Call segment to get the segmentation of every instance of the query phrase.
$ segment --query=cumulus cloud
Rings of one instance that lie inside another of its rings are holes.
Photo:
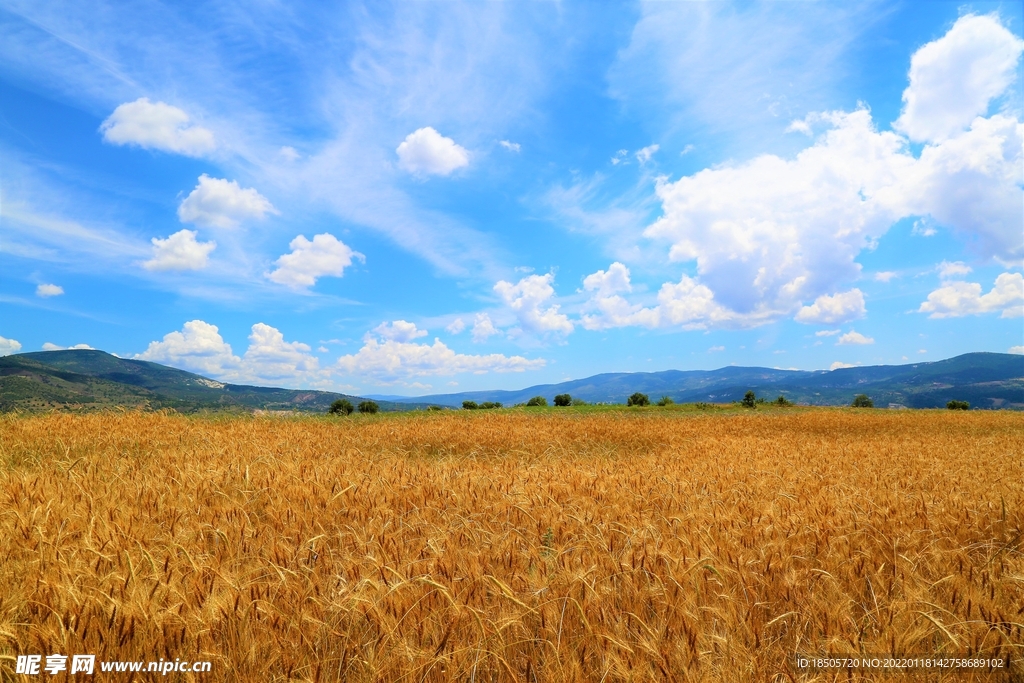
[[[853,330],[839,337],[835,345],[868,345],[873,344],[875,340]]]
[[[398,320],[388,323],[382,323],[373,329],[372,332],[385,339],[400,342],[409,342],[414,339],[426,336],[429,333],[425,330],[419,330],[415,324],[404,320]]]
[[[435,175],[449,175],[454,171],[469,164],[469,152],[457,144],[450,138],[444,137],[431,127],[423,127],[409,134],[396,150],[401,168],[414,174]]]
[[[639,163],[642,165],[646,164],[661,147],[657,144],[653,144],[637,151],[635,155]]]
[[[521,146],[519,143],[511,142],[507,140],[501,140],[499,143],[501,146],[510,151],[517,153],[521,151]]]
[[[584,307],[584,312],[581,316],[581,321],[585,329],[596,330],[634,325],[656,327],[660,319],[656,311],[630,303],[621,295],[632,291],[629,268],[619,262],[613,262],[606,271],[600,270],[587,276],[584,280],[584,290],[591,293],[591,298]]]
[[[1007,353],[1014,354],[1024,355],[1024,345],[1017,345],[1009,348]]]
[[[317,278],[327,276],[341,277],[346,267],[350,266],[354,258],[365,260],[363,255],[353,250],[329,233],[314,235],[313,241],[308,240],[302,235],[297,236],[289,245],[292,251],[279,257],[275,263],[276,269],[266,274],[269,279],[280,284],[296,289],[311,287],[316,283]]]
[[[529,275],[515,284],[505,281],[500,281],[492,288],[515,314],[522,329],[528,332],[540,334],[550,333],[567,334],[573,332],[573,325],[565,315],[558,312],[560,307],[556,304],[546,305],[556,294],[552,286],[555,277],[551,272],[545,275]]]
[[[842,330],[836,329],[831,330],[820,330],[815,332],[815,337],[823,337],[834,336],[840,334]]]
[[[369,334],[364,339],[364,344],[357,353],[341,356],[335,366],[343,372],[371,377],[380,382],[390,383],[418,376],[453,375],[468,372],[479,374],[490,372],[520,372],[543,367],[546,362],[542,359],[529,360],[521,356],[506,356],[501,354],[475,355],[456,353],[437,338],[432,344],[423,344]]]
[[[136,359],[158,362],[228,382],[274,383],[295,386],[323,385],[329,374],[320,370],[318,358],[311,355],[309,346],[300,342],[287,342],[279,330],[263,323],[253,325],[248,339],[249,345],[243,357],[235,355],[231,347],[220,334],[218,327],[201,320],[185,322],[182,330],[166,334],[161,341],[151,342],[145,352],[135,355]]]
[[[201,270],[208,265],[209,254],[216,248],[216,243],[212,241],[206,242],[197,242],[197,231],[183,229],[165,239],[152,238],[153,250],[153,255],[151,259],[142,263],[143,268],[151,271],[188,270]]]
[[[721,345],[719,345],[710,347],[709,346],[708,353],[718,352],[721,352],[725,350],[725,347]]]
[[[94,348],[89,345],[82,343],[67,347],[57,345],[50,342],[45,342],[41,347],[43,351],[72,350],[94,350]]]
[[[160,150],[195,157],[211,152],[216,147],[213,133],[207,129],[190,123],[190,118],[185,111],[162,102],[153,103],[144,97],[133,102],[121,104],[101,125],[100,129],[106,142],[118,145],[136,145],[143,148]]]
[[[21,343],[16,340],[0,336],[0,356],[5,356],[18,353],[22,347]]]
[[[237,182],[214,178],[202,173],[198,180],[198,184],[179,206],[177,213],[180,221],[216,228],[235,228],[243,220],[264,218],[267,213],[275,214],[279,213],[268,200],[252,188],[241,188]]]
[[[920,305],[918,312],[930,313],[930,318],[962,317],[968,315],[976,315],[1000,311],[1003,318],[1019,317],[1024,315],[1024,277],[1019,273],[1002,273],[996,279],[993,287],[988,293],[982,294],[982,284],[963,281],[944,281],[943,286],[929,294],[927,300]]]
[[[866,313],[864,298],[861,290],[855,288],[847,292],[819,296],[811,306],[802,306],[795,317],[798,322],[809,323],[815,323],[836,324],[863,317]]]
[[[1004,92],[1017,77],[1016,66],[1024,47],[1024,42],[1004,27],[995,15],[980,16],[969,14],[960,18],[944,36],[923,46],[912,56],[909,74],[909,85],[903,93],[904,109],[893,127],[905,133],[914,141],[942,141],[965,129],[975,117],[986,113],[990,102]]]
[[[949,279],[956,276],[967,275],[973,270],[964,263],[959,261],[955,262],[942,261],[937,268],[939,274],[942,279]]]
[[[471,334],[472,342],[479,343],[483,343],[490,337],[496,335],[501,334],[501,330],[496,327],[490,317],[487,313],[479,313],[475,315],[475,319]]]
[[[853,364],[846,363],[844,362],[836,361],[831,364],[829,369],[832,371],[839,369],[857,367]]]
[[[457,335],[464,331],[466,327],[464,320],[460,317],[451,322],[445,329],[451,334]]]
[[[887,283],[893,279],[893,278],[898,277],[898,273],[891,271],[882,271],[875,273],[874,280],[880,282]]]
[[[43,298],[46,298],[63,295],[64,291],[62,287],[54,284],[39,284],[36,289],[36,296]]]

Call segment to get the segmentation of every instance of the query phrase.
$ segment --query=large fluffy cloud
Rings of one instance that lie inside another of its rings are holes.
[[[419,336],[401,325],[398,329],[406,329],[402,335],[380,335],[381,328],[377,328],[378,335],[368,334],[364,339],[364,344],[357,353],[341,356],[337,362],[337,367],[345,373],[365,376],[384,383],[399,381],[418,376],[452,375],[468,372],[479,374],[490,372],[519,372],[543,367],[546,362],[542,359],[529,360],[521,356],[507,356],[500,354],[474,355],[457,353],[438,339],[431,344],[414,343],[411,339]],[[384,331],[396,329],[392,326]]]
[[[22,346],[21,343],[16,340],[0,336],[0,356],[5,356],[17,353],[21,350]]]
[[[1024,47],[1024,42],[1005,28],[996,16],[967,15],[960,18],[945,36],[921,47],[912,57],[909,75],[909,85],[903,94],[904,110],[893,126],[916,141],[942,141],[965,129],[977,116],[985,114],[992,99],[1002,94],[1017,77],[1016,66]]]
[[[190,124],[190,118],[185,111],[162,102],[154,103],[144,97],[133,102],[120,104],[99,128],[106,142],[119,145],[133,145],[197,157],[212,151],[216,147],[213,133],[207,129]]]
[[[217,247],[215,242],[197,242],[197,232],[183,229],[165,239],[152,238],[153,250],[152,258],[142,263],[143,267],[148,270],[160,271],[175,270],[199,270],[205,268],[208,264],[209,254]]]
[[[517,317],[520,327],[526,332],[538,334],[554,333],[567,334],[573,331],[573,325],[566,315],[559,313],[559,305],[549,303],[555,294],[553,286],[554,275],[550,273],[544,275],[531,275],[521,279],[515,284],[503,280],[496,283],[493,289]]]
[[[178,217],[183,222],[219,228],[235,228],[242,221],[250,219],[261,219],[268,213],[278,213],[269,200],[252,188],[241,188],[237,182],[214,178],[202,173],[198,180],[198,184],[179,206]]]
[[[866,313],[864,297],[860,289],[855,288],[847,292],[841,293],[832,296],[826,295],[819,296],[812,305],[802,307],[794,318],[799,322],[832,324],[846,322],[850,320],[863,317]]]
[[[431,127],[423,127],[408,135],[396,150],[399,160],[399,164],[403,169],[416,174],[447,175],[460,168],[467,166],[469,162],[469,152],[449,138],[443,136]]]
[[[320,369],[318,359],[311,355],[309,346],[300,342],[287,342],[279,330],[263,323],[253,325],[248,339],[249,345],[243,357],[236,356],[231,347],[220,334],[218,327],[200,320],[185,322],[182,330],[166,334],[161,341],[151,342],[145,352],[138,354],[134,358],[162,363],[228,382],[247,382],[293,386],[323,385],[329,375]]]
[[[279,257],[276,262],[277,268],[266,275],[269,279],[295,289],[305,288],[313,286],[319,277],[327,276],[342,277],[345,268],[351,265],[353,258],[364,259],[363,255],[355,251],[329,233],[314,235],[313,241],[308,240],[302,235],[297,236],[289,245],[292,251]]]
[[[1018,317],[1024,315],[1024,277],[1019,273],[1002,273],[997,277],[993,287],[988,293],[982,294],[982,284],[963,281],[944,281],[941,287],[929,294],[927,300],[920,305],[919,312],[929,313],[931,318],[957,317],[996,312],[1001,312],[1001,318]]]

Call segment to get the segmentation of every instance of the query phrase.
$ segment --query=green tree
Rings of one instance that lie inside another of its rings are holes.
[[[574,397],[572,400],[572,406],[585,406],[589,404],[583,399]]]
[[[373,414],[379,412],[379,405],[374,401],[370,400],[366,400],[358,403],[358,412],[366,414]]]
[[[503,407],[501,402],[485,402],[480,404],[479,408],[484,409],[498,409]]]
[[[956,400],[951,400],[946,405],[947,409],[954,410],[969,410],[970,406],[969,402]]]
[[[572,399],[571,394],[565,393],[563,394],[559,394],[554,397],[554,405],[557,407],[566,407],[572,405]]]
[[[650,405],[649,397],[645,394],[638,392],[636,392],[627,399],[627,406],[646,406]]]
[[[854,399],[851,405],[852,407],[863,408],[873,408],[874,406],[873,402],[867,395],[863,394],[858,394]]]
[[[756,404],[756,396],[754,390],[748,390],[741,401],[742,405],[747,408],[755,408]]]
[[[354,409],[353,404],[347,399],[338,399],[333,402],[327,412],[332,415],[348,415],[352,413]]]
[[[786,407],[794,405],[792,402],[787,399],[784,395],[779,395],[775,402],[776,405]]]
[[[479,408],[478,404],[474,401],[470,400],[465,400],[462,404],[462,408],[466,410],[474,410]]]
[[[526,406],[529,407],[548,406],[547,399],[542,396],[535,396],[527,401]]]
[[[662,407],[663,407],[675,404],[672,398],[666,395],[660,398],[656,405]]]

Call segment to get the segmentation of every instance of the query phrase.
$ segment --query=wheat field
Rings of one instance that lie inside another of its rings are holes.
[[[0,417],[0,679],[36,680],[13,673],[17,654],[91,653],[101,660],[210,660],[211,673],[135,674],[135,680],[272,681],[567,681],[1021,680],[1024,669],[1024,414],[979,411],[765,410],[707,415],[652,408],[615,411],[545,410],[462,411],[327,418],[218,418],[136,413]],[[1002,674],[961,670],[906,674],[796,670],[793,653],[985,655],[1010,665]],[[48,680],[107,680],[111,678],[42,675]]]

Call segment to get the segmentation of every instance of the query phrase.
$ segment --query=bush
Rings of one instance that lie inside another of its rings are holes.
[[[369,414],[377,413],[379,410],[379,405],[375,401],[369,400],[359,402],[358,406],[358,410],[360,413]]]
[[[474,401],[470,400],[467,400],[462,402],[462,408],[466,410],[474,410],[479,408],[478,404]]]
[[[645,394],[637,392],[628,397],[626,405],[629,406],[646,406],[650,405],[649,397]]]
[[[495,409],[502,408],[503,404],[500,402],[485,402],[481,404],[480,403],[479,408],[484,409]]]
[[[572,405],[572,398],[570,394],[566,393],[564,394],[559,394],[554,397],[554,405],[557,407],[566,407]]]
[[[547,399],[542,396],[535,396],[527,401],[526,405],[527,407],[548,406]]]
[[[447,410],[441,406],[435,405],[431,405],[426,409],[429,411],[438,411]]]
[[[793,406],[794,404],[783,396],[784,395],[779,395],[775,402],[776,405],[786,407]]]
[[[951,400],[946,405],[947,409],[954,410],[969,410],[970,406],[969,402],[965,401]]]
[[[856,396],[851,404],[852,407],[861,408],[874,408],[873,402],[868,396],[863,394],[860,394]]]
[[[352,413],[354,409],[353,404],[347,399],[338,399],[333,402],[327,412],[332,415],[348,415]]]
[[[742,405],[747,408],[755,408],[756,404],[756,399],[755,392],[751,390],[748,390],[741,401]]]
[[[589,404],[584,400],[580,398],[573,398],[572,401],[572,406],[585,406]]]

